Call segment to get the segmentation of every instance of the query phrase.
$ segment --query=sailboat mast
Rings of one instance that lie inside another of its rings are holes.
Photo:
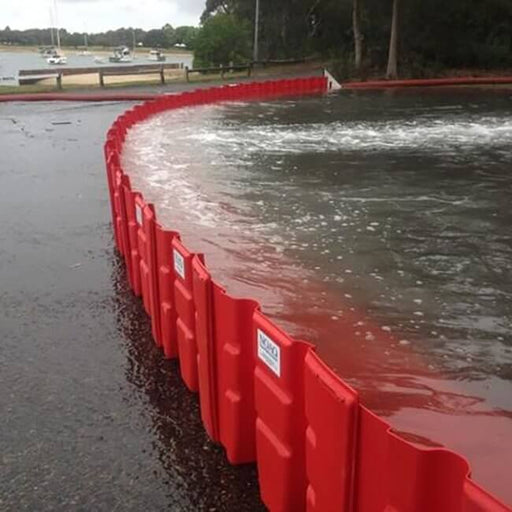
[[[56,26],[57,46],[60,51],[60,35],[58,23],[58,19],[57,2],[58,1],[54,0],[54,4],[55,22]]]
[[[52,10],[51,6],[49,7],[50,23],[50,28],[51,46],[53,47],[55,43],[54,42],[54,30],[53,26],[54,24]]]

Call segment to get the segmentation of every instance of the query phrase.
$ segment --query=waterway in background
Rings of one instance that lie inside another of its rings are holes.
[[[0,50],[0,85],[18,85],[18,72],[22,69],[46,69],[50,70],[61,67],[71,68],[92,67],[98,67],[112,66],[108,59],[109,54],[104,51],[98,53],[105,62],[97,63],[94,59],[94,53],[92,50],[90,56],[78,56],[79,50],[75,50],[70,48],[63,48],[62,51],[67,58],[67,64],[63,66],[50,65],[46,61],[38,52],[4,51]],[[185,66],[191,67],[193,58],[193,53],[165,53],[166,59],[165,63],[181,63]],[[143,53],[136,53],[133,62],[124,64],[117,65],[127,67],[131,65],[154,64],[156,63],[147,59],[147,52]]]
[[[512,503],[509,474],[512,457],[512,241],[511,231],[512,155],[512,93],[502,89],[440,89],[386,92],[343,93],[325,97],[203,106],[163,113],[130,130],[123,161],[135,187],[156,205],[158,219],[164,226],[181,230],[190,249],[204,252],[213,276],[235,295],[253,297],[261,301],[265,312],[294,335],[315,343],[320,354],[348,381],[358,389],[365,404],[389,420],[395,429],[424,446],[441,443],[467,456],[477,481]]]

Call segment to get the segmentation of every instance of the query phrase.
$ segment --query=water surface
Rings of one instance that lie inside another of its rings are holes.
[[[19,70],[28,69],[47,69],[49,73],[53,69],[64,66],[59,66],[48,64],[45,59],[36,51],[4,51],[0,50],[0,85],[18,85],[18,74]],[[71,48],[63,48],[62,51],[67,58],[66,68],[99,67],[112,66],[108,59],[108,54],[103,51],[99,54],[106,61],[99,63],[94,61],[94,51],[88,56],[82,56],[78,55],[79,51]],[[174,53],[165,53],[166,57],[166,63],[179,63],[191,67],[193,58],[192,54],[186,53]],[[155,64],[147,59],[147,52],[136,52],[134,62],[119,65],[125,67],[132,65]]]
[[[469,457],[476,479],[510,501],[512,497],[505,476],[512,461],[512,278],[510,267],[512,252],[510,196],[512,191],[512,102],[510,90],[442,89],[385,93],[344,93],[327,97],[205,106],[164,113],[130,131],[124,163],[137,189],[156,204],[158,217],[165,226],[183,230],[185,242],[194,250],[203,251],[215,277],[233,293],[260,299],[267,313],[296,336],[312,341],[331,365],[360,391],[363,401],[405,435],[427,445],[443,443]]]

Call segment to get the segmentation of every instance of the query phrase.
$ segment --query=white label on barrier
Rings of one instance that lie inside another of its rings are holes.
[[[183,256],[175,249],[173,249],[174,268],[177,273],[183,278],[181,279],[185,279],[185,264]]]
[[[257,332],[258,354],[258,358],[264,362],[279,378],[281,374],[280,357],[280,347],[267,335],[258,328]]]
[[[143,225],[143,216],[142,207],[141,209],[140,205],[136,204],[135,207],[136,220],[138,225],[141,226]]]

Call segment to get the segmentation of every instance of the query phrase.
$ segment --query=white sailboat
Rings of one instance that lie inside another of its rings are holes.
[[[81,50],[77,55],[82,57],[87,56],[91,56],[91,52],[88,50],[88,46],[87,33],[84,33],[84,50]]]
[[[152,49],[151,51],[150,49],[148,56],[148,60],[153,61],[162,62],[166,61],[166,57],[162,52],[161,50],[156,49]]]
[[[58,54],[47,58],[47,62],[48,64],[57,65],[63,65],[67,64],[67,59],[65,55]]]
[[[54,5],[55,25],[57,25],[55,29],[56,33],[57,44],[57,48],[55,53],[46,59],[47,63],[53,65],[60,65],[67,64],[67,59],[61,51],[60,38],[60,31],[58,26],[57,5],[56,0],[54,0]],[[53,19],[51,7],[50,8],[50,13],[52,25],[54,24]]]

